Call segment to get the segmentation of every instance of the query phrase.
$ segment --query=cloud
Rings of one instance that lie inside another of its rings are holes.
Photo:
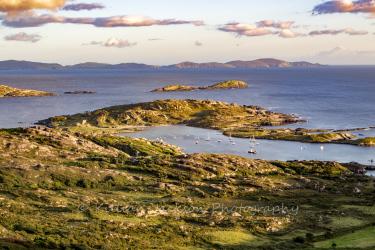
[[[235,33],[240,36],[244,35],[247,36],[262,36],[267,35],[272,33],[272,31],[264,26],[255,25],[251,24],[237,23],[230,23],[218,29],[222,31]]]
[[[336,1],[331,1],[325,2],[314,7],[313,11],[313,15],[327,14],[338,13],[369,13],[374,14],[370,17],[374,18],[375,14],[375,1],[373,0],[360,0],[356,1],[346,0],[334,0]]]
[[[195,43],[196,46],[203,46],[203,44],[201,42],[197,41]]]
[[[355,31],[354,29],[350,28],[345,28],[347,29],[335,30],[326,30],[316,31],[312,31],[308,34],[311,36],[322,35],[336,35],[344,33],[350,35],[365,35],[369,33],[366,31],[360,30],[362,31]]]
[[[80,3],[78,4],[73,4],[65,5],[63,9],[63,10],[68,11],[73,11],[90,10],[88,11],[95,9],[101,9],[106,8],[102,5],[97,3],[89,4]]]
[[[0,0],[0,10],[1,12],[14,13],[31,10],[36,9],[43,9],[54,10],[58,8],[62,8],[67,1],[72,1],[70,0]]]
[[[342,46],[339,46],[332,49],[333,50],[318,52],[320,53],[316,54],[317,57],[336,58],[361,58],[365,57],[370,58],[375,58],[375,51],[351,50],[349,50]]]
[[[5,36],[4,39],[8,41],[15,41],[30,42],[35,43],[41,40],[41,36],[37,34],[31,34],[29,35],[23,32],[19,32],[21,33]]]
[[[157,38],[153,38],[151,39],[147,39],[150,41],[157,41],[162,40],[164,39]]]
[[[123,40],[115,38],[110,38],[105,44],[104,46],[109,47],[114,47],[118,48],[131,47],[137,45],[137,43],[130,43],[126,40]]]
[[[272,20],[266,20],[255,23],[257,24],[234,23],[229,23],[224,26],[218,29],[222,31],[235,33],[239,36],[245,35],[246,36],[263,36],[271,34],[280,34],[281,37],[286,38],[292,38],[296,37],[300,35],[290,30],[290,28],[294,22],[293,21],[287,22],[276,22]],[[269,28],[281,29],[281,32],[277,31],[273,31]]]
[[[102,42],[92,41],[91,43],[85,44],[81,44],[84,45],[98,45],[102,44]]]
[[[3,25],[9,27],[13,27],[17,28],[22,27],[36,27],[44,25],[50,23],[61,23],[82,24],[86,24],[93,25],[97,27],[136,27],[158,25],[168,25],[191,24],[198,26],[204,25],[203,21],[188,21],[171,19],[161,20],[152,19],[148,17],[139,15],[131,15],[119,16],[100,18],[70,18],[61,16],[53,13],[51,14],[46,14],[42,15],[31,11],[27,12],[24,12],[17,15],[4,15],[0,16]]]
[[[294,38],[298,36],[302,36],[301,35],[294,32],[289,29],[282,29],[282,31],[280,33],[280,37],[287,38]]]

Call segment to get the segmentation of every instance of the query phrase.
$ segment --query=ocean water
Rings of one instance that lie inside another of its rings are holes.
[[[209,69],[159,69],[137,70],[90,70],[16,71],[0,71],[0,84],[18,88],[32,89],[55,93],[58,97],[14,98],[0,98],[0,127],[5,128],[24,126],[29,126],[38,120],[58,115],[65,115],[94,110],[108,106],[150,101],[161,99],[208,99],[248,105],[257,105],[278,112],[289,114],[297,114],[309,123],[291,125],[290,127],[345,129],[361,127],[375,127],[375,114],[374,110],[375,98],[375,66],[330,66],[315,68],[277,68]],[[226,80],[243,80],[251,86],[247,89],[219,90],[186,92],[152,93],[151,90],[173,84],[179,84],[199,87],[211,85]],[[97,95],[63,95],[64,92],[78,90],[95,91],[101,93]],[[375,130],[352,132],[357,135],[375,136]],[[358,159],[354,153],[357,149],[351,154],[353,159]],[[272,142],[281,147],[283,146],[281,142]],[[371,152],[366,158],[373,157]]]

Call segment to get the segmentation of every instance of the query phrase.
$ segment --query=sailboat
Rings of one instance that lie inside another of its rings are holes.
[[[229,141],[233,142],[232,141],[231,132],[230,134],[229,132]]]
[[[250,148],[251,148],[249,152],[248,150],[248,153],[253,154],[257,154],[257,151],[252,148],[256,147],[254,146],[255,142],[255,139],[254,134],[250,139]]]
[[[204,139],[206,140],[204,141],[211,141],[209,134],[208,132],[208,137]]]

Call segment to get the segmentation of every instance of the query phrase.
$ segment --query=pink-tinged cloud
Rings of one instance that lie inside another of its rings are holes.
[[[235,23],[229,23],[222,27],[218,29],[226,32],[231,32],[236,34],[239,36],[263,36],[271,34],[275,35],[276,34],[280,34],[281,37],[286,38],[294,38],[300,35],[295,33],[290,30],[291,25],[295,22],[292,21],[288,22],[276,22],[272,20],[265,20],[259,22],[255,24]],[[269,28],[281,29],[281,32],[277,31],[273,31]]]
[[[335,30],[326,30],[316,31],[312,31],[308,34],[311,36],[322,35],[336,35],[346,33],[344,34],[353,35],[365,35],[369,33],[366,31],[360,30],[362,31],[355,31],[354,29],[350,28],[345,28],[347,29]]]
[[[356,1],[346,0],[336,0],[334,1],[329,1],[318,5],[314,7],[313,12],[314,15],[326,14],[339,13],[370,13],[375,14],[375,1],[373,0],[360,0]],[[374,17],[374,15],[371,16]]]
[[[29,35],[23,32],[19,32],[21,33],[6,36],[3,38],[7,41],[17,41],[28,42],[35,43],[41,40],[41,36],[37,34],[31,34]]]
[[[196,41],[195,44],[197,46],[203,46],[203,43],[202,43],[198,41]]]
[[[137,15],[116,16],[112,17],[100,18],[71,18],[65,17],[55,14],[47,14],[41,15],[37,13],[33,12],[24,12],[17,15],[4,15],[0,16],[0,20],[2,20],[2,24],[5,26],[18,28],[23,27],[36,27],[44,25],[50,23],[61,23],[82,24],[86,24],[93,25],[97,27],[136,27],[158,25],[168,25],[191,24],[198,26],[204,25],[202,21],[189,21],[170,19],[164,20],[160,20],[152,19],[148,17]]]
[[[60,8],[62,8],[67,1],[72,1],[70,0],[0,0],[0,11],[3,12],[14,13],[31,10],[36,9],[41,9],[54,10]]]
[[[262,36],[267,35],[272,33],[272,31],[266,27],[257,25],[240,23],[230,23],[228,24],[227,24],[223,27],[219,28],[219,30],[227,32],[235,33],[240,36],[244,35],[247,36]]]
[[[352,50],[349,50],[342,46],[339,46],[332,49],[333,50],[319,52],[319,53],[315,55],[319,57],[334,58],[351,58],[366,57],[371,58],[375,57],[375,51]]]
[[[103,42],[92,41],[91,43],[85,44],[81,44],[84,45],[101,45],[102,43]]]
[[[299,34],[294,32],[289,29],[282,29],[282,31],[280,33],[280,37],[287,38],[294,38],[298,36],[302,36]]]
[[[89,4],[80,3],[78,4],[73,4],[65,5],[63,9],[63,10],[68,11],[73,11],[90,10],[88,11],[95,9],[101,9],[106,8],[102,5],[97,3]]]
[[[114,47],[118,48],[131,47],[137,45],[137,43],[130,43],[126,40],[123,40],[115,38],[110,38],[105,44],[104,46],[109,47]]]
[[[261,21],[256,24],[261,27],[263,26],[268,27],[269,27],[273,26],[275,23],[275,21],[271,20],[263,20],[265,21]]]
[[[290,29],[291,25],[295,23],[294,21],[284,22],[276,22],[272,20],[264,20],[257,23],[255,24],[259,27],[270,27],[282,29]]]

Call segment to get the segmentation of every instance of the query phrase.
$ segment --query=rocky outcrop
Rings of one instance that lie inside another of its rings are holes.
[[[22,97],[36,97],[53,96],[57,96],[54,94],[41,91],[32,90],[24,89],[19,89],[6,86],[2,85],[0,85],[0,98]]]
[[[207,90],[224,89],[231,89],[242,88],[246,88],[250,87],[246,83],[241,81],[232,80],[230,81],[223,82],[207,87],[200,87],[199,89],[203,90]]]
[[[98,92],[86,91],[76,91],[72,92],[66,92],[63,94],[98,94]]]
[[[194,91],[199,90],[199,88],[187,86],[179,85],[168,85],[168,86],[161,88],[153,90],[152,92],[163,92],[180,91]]]
[[[227,89],[246,88],[250,87],[244,82],[235,80],[229,80],[231,81],[226,81],[215,84],[207,87],[206,86],[198,87],[200,88],[187,86],[179,85],[169,85],[163,88],[156,89],[151,92],[164,92],[185,91],[189,91],[206,90]]]

